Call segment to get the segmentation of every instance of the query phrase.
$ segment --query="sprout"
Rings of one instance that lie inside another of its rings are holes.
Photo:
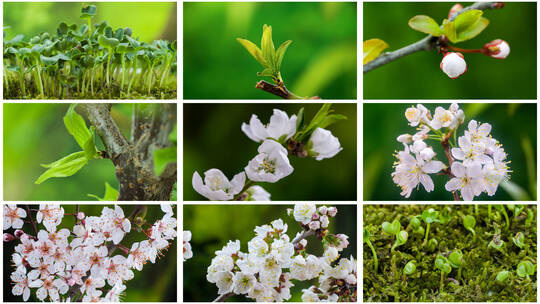
[[[476,236],[476,234],[474,228],[476,224],[475,218],[473,216],[469,215],[468,215],[464,217],[463,218],[463,226],[468,230],[473,233],[474,236]]]
[[[500,235],[501,234],[495,234],[493,238],[488,245],[488,248],[492,248],[497,250],[504,254],[506,257],[507,255],[507,254],[505,250],[505,242],[501,240]]]
[[[500,205],[494,205],[494,207],[504,215],[506,222],[506,229],[509,229],[510,224],[509,220],[508,215],[504,206],[499,204]]]
[[[415,216],[410,219],[409,224],[413,230],[413,232],[423,235],[425,231],[424,232],[424,228],[421,225],[421,220],[420,216]]]
[[[520,232],[518,232],[512,239],[514,244],[521,249],[526,248],[525,239],[524,234]]]
[[[522,204],[508,204],[506,205],[509,210],[513,212],[514,218],[517,218],[525,208],[526,207]]]
[[[423,221],[427,224],[425,237],[424,241],[424,245],[428,242],[428,238],[429,234],[430,224],[438,221],[437,219],[439,212],[433,209],[434,208],[430,208],[428,209],[423,211],[422,216]]]
[[[496,276],[496,281],[500,283],[502,283],[506,280],[507,280],[510,275],[510,272],[505,270],[498,272]]]
[[[440,291],[442,294],[444,283],[444,275],[450,273],[452,268],[450,263],[447,258],[439,254],[436,258],[435,263],[435,267],[439,270],[441,271],[440,287]]]
[[[463,263],[463,255],[461,251],[462,250],[458,250],[453,252],[449,255],[448,259],[452,267],[457,268],[458,270],[458,279],[462,278],[461,277],[461,271]]]
[[[363,242],[367,244],[370,248],[372,252],[374,260],[375,268],[375,272],[377,272],[378,268],[378,260],[376,251],[370,240],[370,232],[366,229],[364,227],[363,232]]]
[[[526,277],[529,281],[530,279],[530,277],[529,276],[534,274],[535,272],[535,268],[532,262],[525,260],[526,261],[521,261],[518,265],[516,271],[518,276],[522,278]]]
[[[416,263],[413,259],[412,261],[410,261],[404,266],[403,273],[406,275],[411,275],[415,273],[416,271]]]
[[[451,213],[451,209],[448,207],[446,207],[440,212],[439,217],[439,221],[440,223],[445,225],[450,222],[450,221],[452,217]]]
[[[405,230],[401,230],[401,226],[398,220],[394,220],[392,223],[386,222],[386,221],[382,223],[382,229],[384,233],[391,236],[394,235],[396,236],[396,240],[393,245],[390,251],[394,251],[397,247],[402,245],[405,244],[408,238],[408,234]]]

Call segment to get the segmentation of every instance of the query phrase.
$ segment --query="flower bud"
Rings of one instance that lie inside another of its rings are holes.
[[[323,215],[320,219],[321,227],[323,228],[327,228],[329,223],[328,217],[325,215]]]
[[[458,3],[453,6],[452,7],[449,12],[448,16],[449,20],[452,16],[454,14],[462,10],[463,8],[463,6],[462,5]]]
[[[85,214],[82,212],[78,212],[77,215],[77,219],[81,220],[85,218]]]
[[[16,238],[21,238],[21,236],[25,234],[24,231],[18,229],[16,230],[15,230],[14,234]]]
[[[349,243],[348,238],[348,236],[343,234],[337,234],[336,237],[340,239],[341,243],[340,241],[339,247],[343,249],[348,247]]]
[[[326,215],[327,211],[327,207],[326,206],[322,206],[318,208],[318,212],[322,215]]]
[[[440,67],[443,72],[447,74],[450,78],[455,79],[467,71],[467,66],[463,56],[461,53],[450,52],[445,55],[440,64]]]
[[[333,217],[337,214],[337,208],[335,207],[329,207],[327,210],[327,212],[328,216]]]
[[[313,221],[309,223],[309,226],[310,230],[318,230],[320,227],[320,222],[318,221]]]
[[[307,245],[307,240],[306,239],[302,239],[299,243],[302,247],[306,247]]]
[[[402,143],[409,144],[412,142],[412,135],[408,134],[402,134],[397,137],[397,141]]]
[[[318,220],[320,216],[316,213],[314,213],[312,217],[313,220]]]
[[[8,233],[4,233],[3,236],[3,241],[6,242],[10,242],[14,240],[15,238],[12,234]]]
[[[505,41],[500,39],[496,39],[489,43],[485,44],[483,48],[484,54],[497,59],[504,59],[508,56],[510,52],[510,48],[509,44]]]
[[[337,137],[333,136],[331,132],[327,130],[321,128],[317,128],[312,134],[308,142],[308,150],[309,154],[319,161],[326,158],[332,158],[342,150],[340,143]]]

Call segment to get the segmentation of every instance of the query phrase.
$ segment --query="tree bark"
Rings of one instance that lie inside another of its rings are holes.
[[[110,115],[111,104],[81,104],[81,107],[102,140],[106,149],[104,157],[111,159],[115,167],[116,174],[119,184],[119,201],[166,201],[170,200],[173,187],[176,182],[177,163],[169,163],[160,176],[156,176],[154,172],[153,151],[171,146],[169,135],[176,125],[177,117],[176,104],[133,104],[133,111],[131,136],[130,140],[126,139]]]

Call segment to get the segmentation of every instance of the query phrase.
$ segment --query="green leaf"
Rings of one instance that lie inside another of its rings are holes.
[[[280,46],[276,52],[276,58],[275,69],[278,73],[280,70],[281,62],[282,62],[284,55],[288,47],[292,42],[292,40],[288,40],[284,42],[280,45]]]
[[[240,38],[237,38],[237,40],[260,64],[264,67],[268,67],[268,65],[265,60],[262,54],[262,51],[255,44],[248,40]]]
[[[444,34],[451,42],[456,43],[457,41],[457,36],[455,27],[455,23],[445,19],[443,22],[443,32]]]
[[[297,116],[297,122],[296,129],[299,130],[300,130],[303,124],[304,120],[304,107],[303,107],[298,111]]]
[[[169,139],[175,146],[177,142],[177,127],[175,124],[174,128],[169,135]]]
[[[275,67],[275,65],[276,59],[275,61],[276,55],[274,45],[272,39],[272,30],[271,26],[267,26],[266,23],[263,27],[263,33],[261,43],[262,55],[266,62],[268,63],[269,67]]]
[[[84,149],[88,141],[93,135],[91,131],[87,128],[86,123],[81,115],[75,112],[74,108],[78,105],[76,104],[71,104],[66,114],[63,119],[67,130],[75,139],[81,148]]]
[[[454,20],[456,32],[458,33],[470,27],[475,25],[479,20],[481,17],[483,13],[481,10],[470,10],[464,12],[456,17]]]
[[[428,16],[424,15],[417,15],[410,19],[408,23],[411,28],[418,31],[438,37],[444,34],[440,27],[434,19]]]
[[[478,21],[478,22],[471,26],[467,28],[457,32],[457,37],[456,42],[460,42],[472,39],[473,38],[480,34],[489,24],[489,20],[483,17],[481,17]]]
[[[119,43],[119,41],[115,38],[108,38],[102,35],[100,35],[98,41],[99,45],[105,48],[112,48],[116,47]]]
[[[173,146],[174,147],[169,147],[157,150],[154,151],[154,169],[156,176],[162,175],[161,174],[167,165],[168,163],[172,163],[177,161],[177,148]]]
[[[91,136],[92,137],[88,138],[83,147],[84,152],[86,153],[86,157],[90,160],[94,158],[97,154],[97,149],[95,144],[94,127],[92,126],[90,130],[91,134]]]
[[[82,168],[88,161],[85,151],[79,151],[71,154],[59,160],[47,165],[42,165],[43,167],[50,168],[45,172],[36,180],[35,184],[39,184],[50,178],[57,177],[65,177],[70,176],[74,174]]]
[[[383,50],[389,47],[388,45],[385,41],[378,39],[371,39],[363,42],[363,65],[364,65],[378,57]]]
[[[87,6],[82,8],[81,10],[81,14],[80,18],[83,19],[89,19],[96,15],[97,11],[97,9],[95,5],[89,5]]]
[[[118,198],[119,194],[118,190],[117,190],[111,186],[106,182],[105,183],[105,193],[103,198],[98,197],[97,195],[89,194],[87,195],[100,201],[116,201]]]
[[[320,127],[321,128],[325,128],[336,122],[340,120],[346,120],[347,118],[346,116],[339,114],[333,114],[326,116],[319,124],[315,126],[315,129]]]

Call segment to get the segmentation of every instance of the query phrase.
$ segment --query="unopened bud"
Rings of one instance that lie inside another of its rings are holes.
[[[485,55],[495,58],[500,59],[504,59],[508,56],[510,52],[510,48],[509,44],[505,41],[500,39],[496,39],[484,45],[483,50]]]
[[[306,239],[302,239],[299,243],[301,245],[303,246],[301,247],[305,247],[307,244],[307,240]]]
[[[454,14],[462,10],[463,8],[463,6],[462,5],[458,3],[453,6],[452,7],[449,12],[448,16],[449,20],[452,16]]]
[[[335,207],[329,207],[327,211],[328,216],[333,217],[337,214],[337,208]]]
[[[325,215],[320,218],[321,227],[323,228],[327,228],[329,224],[329,220],[327,216]]]
[[[412,135],[408,134],[402,134],[397,137],[397,141],[402,143],[409,144],[412,142]]]
[[[82,212],[78,212],[77,215],[77,219],[81,220],[85,218],[85,214]]]
[[[313,221],[309,223],[309,226],[310,230],[316,230],[320,228],[320,226],[321,226],[319,221]]]
[[[314,213],[312,217],[313,220],[318,220],[319,219],[319,215],[316,213]]]
[[[495,2],[497,3],[493,4],[493,8],[498,9],[504,8],[505,4],[504,2]]]
[[[15,238],[16,237],[9,233],[4,233],[3,236],[3,241],[6,242],[10,242],[14,240]]]
[[[322,215],[325,215],[327,212],[327,208],[326,206],[322,206],[318,208],[318,212]]]
[[[467,71],[467,66],[463,56],[461,53],[450,52],[445,55],[440,64],[440,67],[443,72],[447,74],[450,78],[455,79]]]
[[[24,231],[18,229],[16,230],[15,230],[14,234],[16,238],[21,238],[23,234],[24,235],[25,234]]]

